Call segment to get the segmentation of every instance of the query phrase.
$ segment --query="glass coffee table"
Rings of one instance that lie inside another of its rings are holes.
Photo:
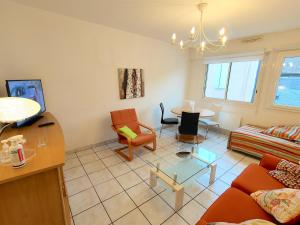
[[[184,187],[183,183],[198,173],[206,170],[204,169],[210,168],[210,177],[209,184],[213,183],[215,180],[216,171],[217,167],[216,161],[221,156],[203,148],[198,148],[195,151],[193,147],[190,153],[182,156],[175,154],[169,154],[164,156],[157,160],[152,162],[148,161],[146,162],[151,166],[150,173],[150,187],[154,188],[157,184],[157,179],[159,178],[171,188],[176,193],[175,206],[176,211],[182,207],[184,194]]]

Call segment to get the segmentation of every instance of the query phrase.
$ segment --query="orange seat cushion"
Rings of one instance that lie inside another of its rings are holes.
[[[250,164],[232,183],[231,187],[235,187],[244,192],[247,194],[250,194],[259,190],[267,190],[284,188],[285,186],[281,183],[275,179],[273,178],[267,173],[270,171],[258,165],[254,164]]]
[[[223,222],[240,223],[247,220],[254,219],[262,219],[274,222],[273,217],[264,211],[250,196],[239,190],[231,187],[222,194],[217,201],[214,202],[204,214],[200,220],[196,225],[203,225],[209,222]]]
[[[137,146],[149,143],[154,141],[155,137],[155,136],[152,132],[151,134],[141,133],[142,134],[138,134],[138,136],[134,139],[132,139],[131,144],[135,146]],[[128,144],[128,143],[126,139],[121,139],[121,141],[119,141],[123,144]]]

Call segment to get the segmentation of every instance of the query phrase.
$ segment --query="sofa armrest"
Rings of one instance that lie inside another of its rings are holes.
[[[281,158],[268,154],[264,154],[259,164],[261,166],[267,169],[268,170],[275,170],[278,163],[280,162]]]

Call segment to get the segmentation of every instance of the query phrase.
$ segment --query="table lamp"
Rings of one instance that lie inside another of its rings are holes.
[[[41,108],[40,104],[33,100],[25,98],[19,97],[4,97],[0,98],[0,122],[2,126],[0,129],[0,135],[6,127],[16,122],[19,122],[36,115],[40,112]]]

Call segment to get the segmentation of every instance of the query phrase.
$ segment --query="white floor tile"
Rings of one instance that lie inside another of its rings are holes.
[[[66,153],[65,158],[67,160],[75,158],[77,158],[77,155],[74,153]]]
[[[85,170],[88,174],[101,170],[105,168],[105,166],[102,161],[98,160],[92,162],[90,162],[86,164],[83,164],[83,166]]]
[[[220,181],[221,180],[229,185],[231,185],[232,181],[236,179],[237,176],[235,174],[228,172],[226,173],[222,176],[220,177]]]
[[[81,156],[94,153],[95,152],[91,149],[87,149],[89,150],[85,150],[77,152],[76,153],[76,154],[78,157]]]
[[[142,204],[156,195],[156,193],[147,185],[143,182],[131,188],[126,191],[131,198],[138,206]]]
[[[88,189],[93,186],[92,185],[88,177],[87,176],[84,176],[77,178],[67,182],[66,183],[67,192],[69,196],[76,194],[84,190]]]
[[[149,153],[141,156],[141,158],[145,161],[150,161],[151,162],[156,160],[159,159],[159,155],[158,157],[154,152],[149,151]]]
[[[183,184],[184,188],[184,192],[188,194],[189,196],[194,197],[199,194],[199,193],[205,189],[205,188],[202,184],[198,183],[195,179],[191,179],[187,181]]]
[[[176,192],[171,191],[173,190],[168,189],[159,194],[161,198],[163,198],[169,205],[170,206],[175,210],[175,202]],[[184,205],[189,201],[191,200],[191,196],[190,198],[187,194],[184,194],[183,202],[183,206]]]
[[[100,203],[99,199],[96,193],[93,188],[90,188],[90,189],[83,191],[77,194],[70,197],[69,200],[70,206],[73,216],[99,203]]]
[[[211,191],[207,189],[205,190],[198,195],[198,196],[194,199],[198,202],[203,206],[206,208],[209,208],[212,203],[218,198],[218,195],[217,195]]]
[[[112,155],[112,156],[104,158],[102,160],[106,166],[111,166],[121,163],[122,161],[118,156],[114,155]]]
[[[113,143],[108,143],[107,146],[112,149],[115,149],[120,148],[126,146],[117,142],[111,142]]]
[[[123,192],[111,198],[104,202],[103,203],[103,204],[107,211],[111,219],[114,221],[116,220],[125,214],[132,210],[136,207],[132,200],[129,198],[125,192]]]
[[[92,154],[81,155],[83,156],[78,156],[78,157],[82,164],[86,164],[94,161],[99,160],[96,154],[94,153],[90,153]]]
[[[218,178],[222,176],[224,173],[225,175],[226,170],[218,166],[217,167],[216,174],[216,178]]]
[[[77,157],[76,158],[70,159],[66,161],[64,166],[63,169],[66,170],[76,167],[81,166],[81,164]]]
[[[225,159],[226,158],[222,158],[216,161],[217,167],[219,167],[227,171],[227,170],[231,169],[234,165],[234,163],[230,161]]]
[[[97,150],[96,154],[97,154],[100,159],[106,158],[112,156],[116,154],[113,150],[109,149],[100,149],[102,150]],[[95,150],[96,152],[96,149]]]
[[[136,209],[114,222],[114,225],[135,225],[133,224],[140,225],[150,225],[150,224],[140,211],[139,209]]]
[[[134,171],[144,180],[149,179],[150,177],[150,168],[152,168],[148,165],[146,165],[144,166],[139,168]]]
[[[118,177],[117,178],[118,182],[121,184],[124,189],[127,189],[137,184],[142,182],[142,180],[133,172],[129,172],[129,173],[122,175]]]
[[[162,181],[159,179],[157,181],[157,185],[155,187],[151,188],[156,194],[158,194],[164,191],[169,188],[168,185],[167,185]],[[146,184],[150,187],[150,179],[146,179],[148,180],[145,180]]]
[[[96,152],[97,152],[108,149],[110,148],[106,145],[102,145],[100,146],[95,147],[92,149]]]
[[[193,200],[192,200],[179,211],[178,214],[184,218],[189,224],[196,224],[199,220],[206,210],[205,208],[200,205],[200,204]]]
[[[212,191],[218,195],[220,195],[227,190],[230,186],[224,182],[219,180],[216,181],[211,185],[207,188]]]
[[[152,225],[157,225],[162,223],[163,222],[174,213],[174,210],[170,207],[158,196],[157,196],[152,199],[148,201],[139,207],[143,213],[145,215]]]
[[[238,175],[248,166],[239,163],[237,164],[232,168],[228,171],[231,173],[237,175]]]
[[[105,182],[111,179],[113,179],[113,178],[112,174],[107,170],[109,169],[104,169],[90,174],[88,175],[91,180],[92,184],[95,185]]]
[[[121,175],[125,174],[130,171],[130,169],[127,165],[127,164],[123,162],[121,163],[107,168],[110,170],[114,177],[117,177]]]
[[[163,225],[188,225],[188,223],[187,223],[176,213],[165,222],[164,221]]]
[[[146,164],[144,161],[137,157],[135,158],[131,161],[126,161],[126,163],[132,170],[133,168],[133,170],[143,166]]]
[[[104,201],[115,195],[120,193],[124,191],[123,190],[122,188],[115,179],[112,179],[104,183],[99,184],[95,186],[96,191],[98,194],[102,202],[103,201]]]
[[[203,174],[200,176],[196,178],[196,181],[202,185],[206,187],[208,187],[210,184],[209,185],[210,177],[209,173],[204,173],[206,174]]]
[[[78,178],[82,176],[86,175],[86,174],[82,166],[78,167],[77,167],[64,171],[65,182],[66,181],[68,181],[73,179]]]
[[[97,205],[81,213],[74,217],[75,225],[107,225],[111,223],[111,222],[109,218],[102,205],[100,204]]]

